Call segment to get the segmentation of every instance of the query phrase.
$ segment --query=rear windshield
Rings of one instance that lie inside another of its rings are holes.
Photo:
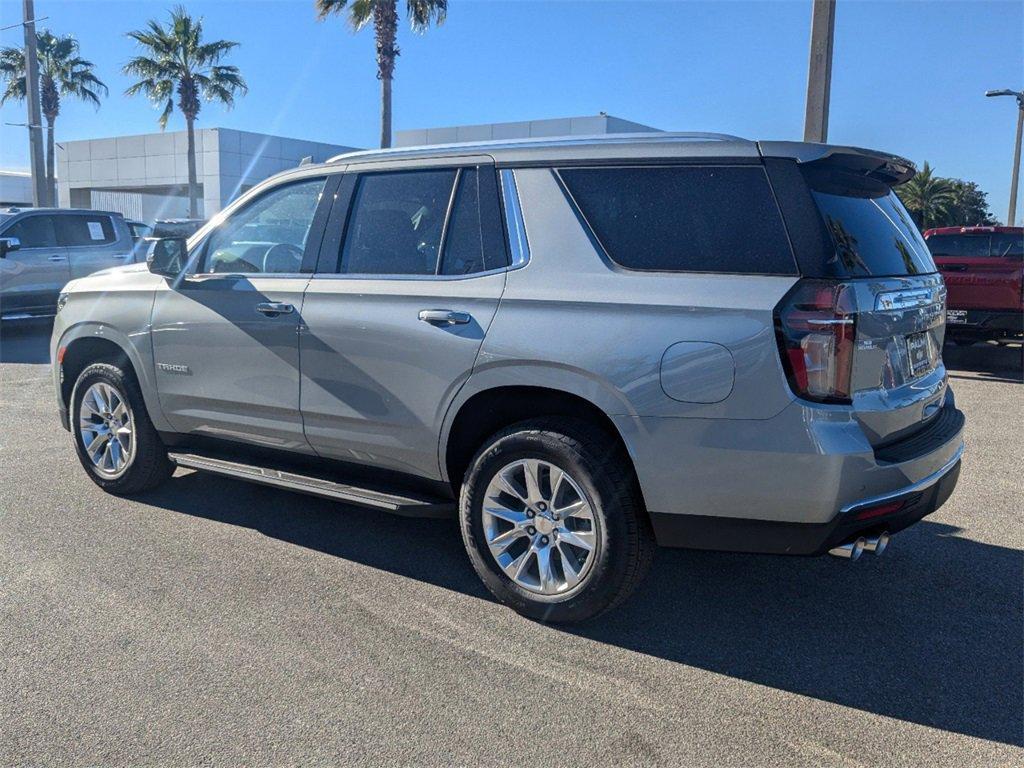
[[[834,266],[840,267],[840,271],[851,277],[872,276],[899,276],[932,273],[936,268],[929,249],[907,211],[893,192],[886,187],[883,194],[872,196],[855,196],[812,190],[812,194],[835,245]]]
[[[785,229],[765,172],[760,166],[565,168],[559,173],[573,199],[611,260],[624,267],[637,270],[770,274],[796,274],[796,267]]]
[[[981,258],[990,256],[990,238],[988,234],[973,235],[967,234],[953,234],[949,235],[932,235],[926,241],[931,253],[935,256],[961,258]]]

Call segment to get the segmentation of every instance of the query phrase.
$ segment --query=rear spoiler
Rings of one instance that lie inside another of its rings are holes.
[[[762,157],[790,159],[810,169],[833,169],[893,186],[901,184],[911,179],[916,174],[916,167],[912,161],[898,156],[867,149],[814,143],[769,141],[757,143]]]

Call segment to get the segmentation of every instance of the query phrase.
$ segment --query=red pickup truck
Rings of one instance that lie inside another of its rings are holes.
[[[1024,341],[1024,227],[977,226],[973,227],[947,227],[926,230],[924,237],[947,286],[947,323],[946,338],[954,343],[984,340]]]

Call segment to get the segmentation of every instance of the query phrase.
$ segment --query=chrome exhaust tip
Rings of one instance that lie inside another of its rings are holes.
[[[867,540],[862,536],[854,541],[846,543],[829,550],[829,554],[833,556],[849,560],[852,562],[860,558],[865,549]]]
[[[874,537],[870,537],[865,540],[864,550],[872,552],[877,556],[882,555],[889,545],[890,538],[890,534],[886,531]]]

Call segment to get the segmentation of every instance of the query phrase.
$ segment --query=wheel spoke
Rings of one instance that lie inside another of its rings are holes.
[[[551,593],[557,590],[558,586],[558,580],[554,572],[551,554],[552,548],[548,546],[537,547],[536,552],[540,585],[541,589],[544,593]]]
[[[123,455],[120,441],[116,439],[113,439],[107,442],[111,467],[112,471],[118,469],[121,463],[122,455]]]
[[[565,547],[559,542],[558,549],[563,572],[565,575],[567,583],[570,588],[579,582],[579,570],[575,556]]]
[[[528,459],[523,462],[523,466],[527,491],[527,499],[531,504],[535,504],[540,501],[545,500],[540,491],[539,482],[539,473],[540,461],[533,459]]]
[[[556,500],[558,497],[558,492],[561,485],[564,474],[562,470],[550,464],[549,471],[549,484],[550,488],[549,505],[553,510]]]
[[[109,440],[110,436],[109,432],[96,430],[94,437],[90,441],[85,449],[95,463],[99,463],[99,458],[103,448]]]
[[[112,411],[113,416],[122,424],[125,424],[128,418],[128,412],[124,402],[118,402],[117,406]]]
[[[592,531],[573,531],[565,528],[559,530],[559,538],[564,543],[578,547],[589,552],[594,549],[595,538]]]
[[[589,518],[590,507],[583,499],[577,499],[576,501],[553,510],[563,519],[571,517],[578,516]]]
[[[527,535],[525,531],[518,527],[515,527],[497,535],[488,542],[489,546],[493,549],[503,552],[515,541]]]
[[[484,513],[508,522],[514,525],[518,525],[528,519],[524,512],[513,510],[503,506],[495,505],[497,506],[488,506],[484,508]]]
[[[496,475],[494,479],[500,489],[501,490],[517,499],[525,505],[529,504],[525,496],[513,485],[506,475],[506,470]]]

